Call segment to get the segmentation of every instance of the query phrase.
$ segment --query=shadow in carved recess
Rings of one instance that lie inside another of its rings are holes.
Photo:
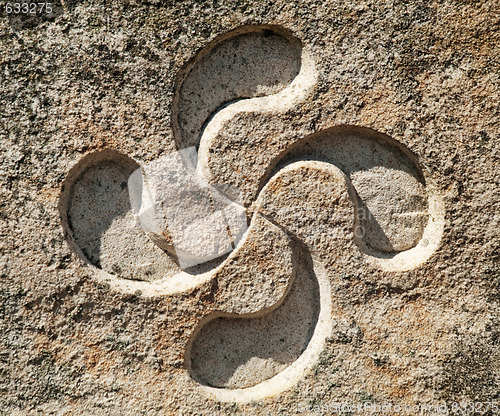
[[[180,76],[173,106],[173,126],[179,148],[197,146],[201,135],[210,118],[227,105],[241,99],[266,96],[278,93],[288,87],[299,73],[301,65],[301,43],[285,29],[275,26],[247,26],[220,36],[209,45],[188,64]]]
[[[295,277],[289,292],[280,306],[264,316],[251,318],[219,317],[205,324],[196,335],[190,350],[190,366],[192,377],[200,383],[208,386],[233,389],[253,386],[276,375],[298,359],[309,343],[317,322],[319,311],[319,290],[309,253],[305,247],[294,247]]]
[[[352,126],[339,126],[322,131],[306,138],[280,156],[278,164],[270,172],[268,178],[288,164],[296,161],[315,160],[331,163],[343,171],[351,181],[356,193],[356,215],[357,227],[355,234],[362,249],[380,257],[388,258],[400,252],[414,247],[420,240],[428,220],[428,195],[423,175],[414,155],[406,148],[388,136],[367,128]]]
[[[70,172],[64,183],[59,207],[63,225],[69,241],[74,250],[86,261],[108,273],[121,277],[136,280],[153,280],[163,276],[165,272],[175,269],[175,263],[162,250],[155,246],[138,226],[130,205],[127,183],[130,174],[139,167],[137,163],[121,153],[111,150],[88,154]]]

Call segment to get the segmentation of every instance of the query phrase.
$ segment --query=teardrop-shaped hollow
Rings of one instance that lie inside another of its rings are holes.
[[[115,150],[108,149],[87,154],[71,169],[63,184],[59,206],[62,224],[69,244],[82,260],[111,275],[138,281],[153,281],[162,277],[167,272],[176,271],[176,264],[158,248],[150,240],[137,224],[129,201],[127,181],[131,173],[139,167],[134,160]]]
[[[276,26],[261,25],[257,26],[246,26],[220,36],[215,39],[189,62],[181,73],[177,86],[173,104],[173,127],[177,142],[178,148],[197,146],[205,125],[216,112],[230,103],[241,99],[265,96],[275,94],[287,87],[299,73],[301,65],[301,43],[289,31]]]
[[[220,388],[235,389],[251,387],[271,378],[295,362],[307,347],[317,324],[320,305],[319,289],[309,253],[296,247],[294,251],[294,266],[296,270],[294,281],[282,304],[271,312],[253,318],[228,316],[216,318],[202,325],[199,331],[195,336],[188,355],[189,359],[188,365],[193,378],[203,385]]]
[[[356,240],[363,252],[377,253],[382,256],[390,256],[415,247],[422,238],[426,226],[429,220],[429,195],[422,171],[415,156],[403,145],[385,134],[367,128],[356,126],[336,126],[313,134],[296,143],[279,156],[275,165],[269,169],[268,178],[290,163],[297,161],[321,161],[330,163],[344,172],[351,182],[355,190],[356,218],[357,224],[354,231]]]

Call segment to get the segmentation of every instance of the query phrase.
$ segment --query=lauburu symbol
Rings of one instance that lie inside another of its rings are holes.
[[[210,298],[199,304],[199,322],[176,341],[182,351],[191,387],[223,401],[252,401],[284,391],[299,381],[315,364],[332,330],[336,300],[332,288],[346,276],[404,287],[408,271],[428,260],[440,242],[443,224],[443,210],[437,193],[410,151],[390,137],[363,127],[337,126],[284,143],[281,135],[266,134],[266,128],[252,128],[257,123],[272,123],[313,96],[318,76],[311,56],[291,33],[279,27],[247,26],[217,38],[189,62],[179,78],[173,105],[173,129],[178,151],[141,166],[118,152],[106,151],[88,156],[70,171],[61,196],[61,215],[71,246],[89,263],[98,269],[97,276],[123,292],[140,290],[144,296],[165,296],[209,285],[212,289]],[[89,215],[88,200],[99,200]]]

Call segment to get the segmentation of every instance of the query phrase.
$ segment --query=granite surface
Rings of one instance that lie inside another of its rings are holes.
[[[275,1],[247,0],[195,1],[65,1],[52,3],[52,14],[8,15],[2,2],[0,25],[0,415],[213,415],[376,414],[368,405],[392,406],[386,414],[419,413],[423,406],[430,406],[428,414],[461,414],[457,403],[471,402],[481,414],[496,415],[500,406],[500,58],[500,6],[498,1],[446,0]],[[244,210],[248,228],[241,237],[231,234],[232,214],[224,211],[216,224],[227,246],[219,246],[216,237],[202,237],[180,218],[150,232],[131,205],[130,175],[136,170],[159,189],[154,212],[171,203],[172,191],[161,192],[162,179],[176,178],[171,167],[149,180],[148,165],[184,149],[195,149],[195,172],[223,196],[215,199],[213,191],[187,195],[174,187],[181,211],[193,213],[202,226],[211,213],[220,213],[218,201],[236,201]],[[172,230],[184,232],[178,257]],[[199,259],[185,266],[180,260],[181,255]]]

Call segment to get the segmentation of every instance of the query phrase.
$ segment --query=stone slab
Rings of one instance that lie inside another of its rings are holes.
[[[67,1],[52,3],[52,13],[7,15],[3,2],[0,22],[0,415],[257,415],[336,414],[339,403],[355,414],[373,404],[411,409],[406,414],[417,414],[426,405],[433,415],[460,402],[500,403],[499,143],[500,139],[500,11],[497,0],[390,1],[295,1],[225,0],[217,2]],[[157,212],[167,205],[184,209],[171,226],[182,234],[182,255],[196,262],[182,265],[167,226],[152,230],[142,224],[127,182],[134,171],[145,171],[161,158],[194,147],[193,169],[214,191],[188,194],[177,188],[166,189],[157,181]],[[217,211],[216,233],[202,234],[182,223],[188,211],[205,218]],[[234,200],[248,227],[240,236],[232,214],[219,209]],[[492,406],[483,414],[498,414]]]

